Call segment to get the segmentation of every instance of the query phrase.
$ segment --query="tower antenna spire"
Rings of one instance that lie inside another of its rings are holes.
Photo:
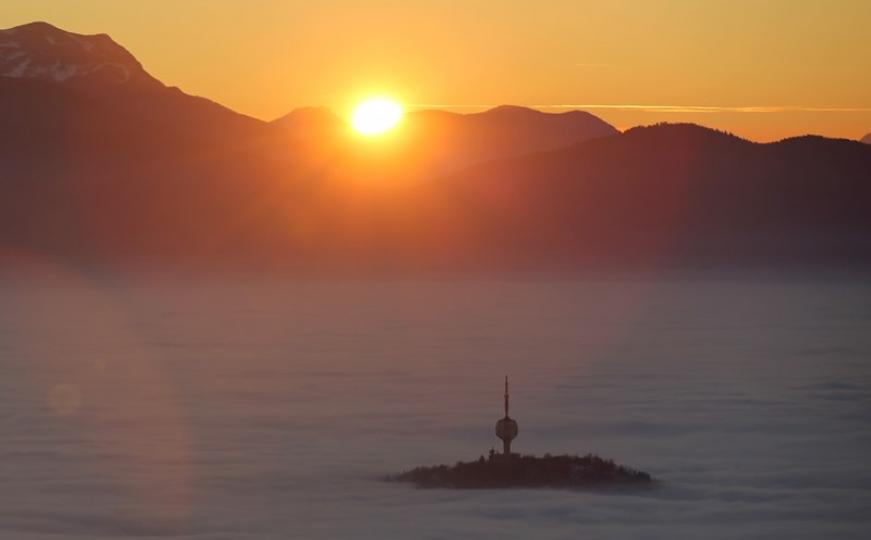
[[[506,374],[505,379],[505,388],[504,401],[505,417],[507,418],[509,415],[509,392],[508,377]]]

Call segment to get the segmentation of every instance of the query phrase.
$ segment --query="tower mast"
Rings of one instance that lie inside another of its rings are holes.
[[[503,455],[507,458],[511,456],[511,441],[518,435],[518,426],[516,421],[509,417],[509,392],[508,377],[506,374],[504,384],[504,417],[496,422],[496,434],[503,442]]]
[[[505,386],[504,401],[505,417],[508,418],[509,416],[509,396],[508,381],[508,377],[506,374],[505,379]]]

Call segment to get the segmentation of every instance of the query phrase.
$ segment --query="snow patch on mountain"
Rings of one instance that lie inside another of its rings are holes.
[[[22,79],[36,79],[60,83],[84,82],[99,85],[115,85],[137,82],[153,86],[161,84],[148,74],[131,54],[105,34],[83,35],[64,31],[46,23],[37,22],[0,31],[0,77]]]
[[[18,78],[25,76],[27,69],[31,62],[31,59],[25,58],[11,69],[2,75],[9,77]]]

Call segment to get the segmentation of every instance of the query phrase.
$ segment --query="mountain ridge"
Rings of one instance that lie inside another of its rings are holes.
[[[476,163],[533,152],[556,149],[595,138],[619,134],[617,129],[592,114],[582,111],[568,111],[560,113],[548,113],[525,107],[504,105],[485,111],[467,114],[435,109],[412,110],[406,113],[401,123],[390,136],[390,145],[382,145],[378,151],[382,161],[390,161],[405,174],[437,176],[455,171]],[[367,154],[370,148],[361,144],[360,137],[352,132],[346,122],[329,109],[322,107],[299,108],[269,124],[288,133],[294,139],[317,153],[326,151],[335,156],[350,155],[352,160],[362,151]]]
[[[136,85],[144,89],[157,89],[165,86],[145,71],[142,65],[132,54],[106,34],[85,35],[62,30],[46,22],[35,22],[16,27],[0,30],[0,76],[13,78],[49,80],[54,82],[88,86],[111,85]]]
[[[343,120],[325,109],[300,109],[269,123],[241,115],[210,101],[158,83],[130,84],[131,80],[91,78],[85,71],[82,84],[57,79],[49,70],[35,70],[28,76],[0,76],[0,229],[0,253],[43,253],[63,260],[106,263],[147,260],[154,264],[188,263],[216,267],[235,264],[250,267],[371,269],[578,268],[601,264],[629,265],[725,263],[824,264],[837,261],[871,265],[871,147],[855,142],[806,135],[764,145],[694,124],[663,124],[631,128],[622,133],[587,112],[553,114],[510,105],[467,115],[443,111],[414,111],[387,141],[365,140],[351,133]],[[61,38],[45,39],[46,27],[36,25],[26,30],[53,54]],[[24,46],[23,38],[0,50],[6,60]],[[73,38],[66,59],[78,61],[82,46]],[[58,57],[49,55],[39,65],[55,66]]]
[[[479,165],[451,177],[443,187],[444,193],[429,196],[445,200],[456,186],[474,184],[478,195],[466,203],[474,209],[454,220],[466,220],[460,231],[492,239],[488,245],[502,257],[511,257],[512,251],[583,263],[615,256],[626,261],[663,257],[690,261],[735,259],[826,261],[824,255],[871,260],[871,245],[860,237],[871,232],[867,209],[871,203],[871,149],[856,142],[816,137],[802,137],[771,143],[758,143],[696,125],[662,124],[628,130],[621,135],[589,141],[568,148]],[[492,242],[494,230],[505,243],[501,248]]]

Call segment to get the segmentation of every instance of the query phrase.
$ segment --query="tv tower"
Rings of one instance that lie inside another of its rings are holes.
[[[509,399],[508,378],[506,374],[505,381],[504,406],[505,417],[497,421],[495,428],[496,435],[503,441],[503,454],[506,458],[511,455],[511,441],[518,435],[518,425],[516,421],[509,417]]]

